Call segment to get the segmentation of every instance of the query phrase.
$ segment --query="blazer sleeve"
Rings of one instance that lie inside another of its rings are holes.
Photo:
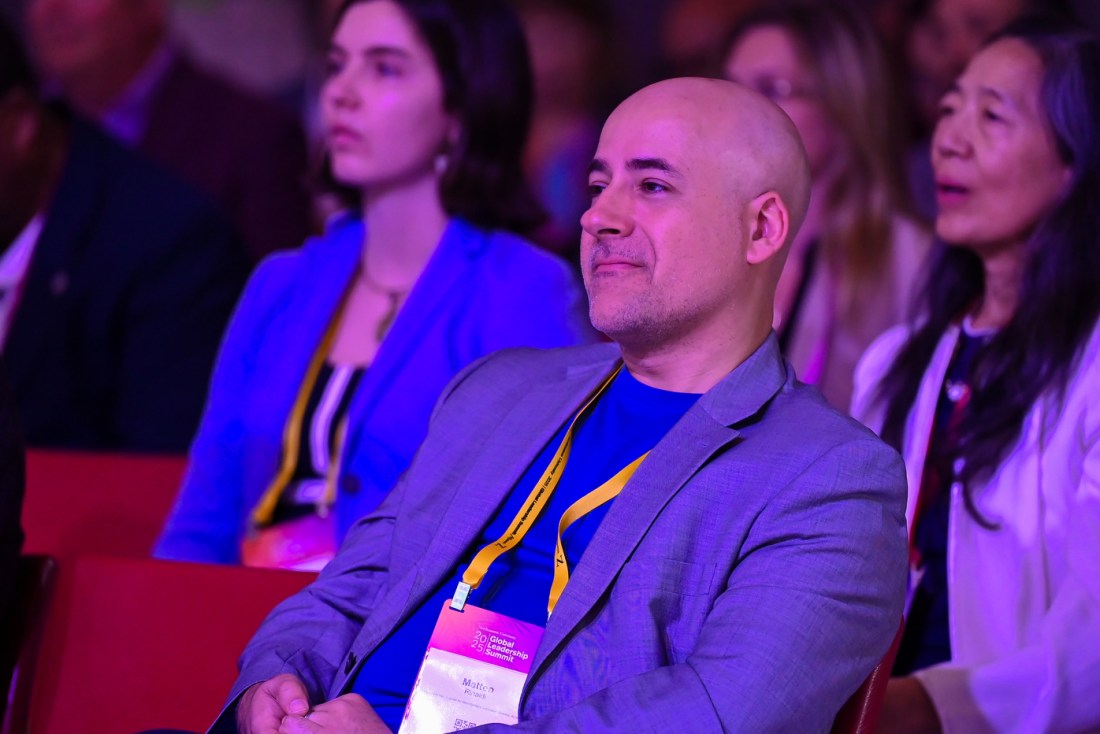
[[[256,378],[252,357],[257,339],[272,304],[278,301],[287,278],[281,261],[277,257],[262,264],[251,278],[226,332],[215,366],[205,412],[190,452],[190,460],[180,492],[152,555],[163,559],[226,563],[238,563],[245,516],[245,466],[247,434],[240,412],[239,391]]]
[[[1054,592],[1040,626],[1040,639],[1006,656],[973,667],[947,663],[914,673],[928,692],[942,721],[944,734],[1032,733],[1044,732],[1049,734],[1092,731],[1100,726],[1100,612],[1100,486],[1100,400],[1093,398],[1077,432],[1084,455],[1080,483],[1067,491],[1067,576]],[[1084,382],[1087,390],[1094,390],[1100,371],[1096,369]]]
[[[900,458],[876,440],[864,439],[843,444],[823,454],[769,502],[751,532],[741,556],[701,630],[695,647],[684,663],[662,667],[617,682],[569,708],[510,727],[492,724],[476,731],[573,732],[608,731],[638,732],[697,731],[761,732],[828,732],[840,705],[855,691],[886,651],[900,623],[905,589],[906,547],[903,511],[905,480]]]

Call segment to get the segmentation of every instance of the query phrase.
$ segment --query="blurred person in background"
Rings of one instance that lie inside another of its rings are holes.
[[[724,76],[757,90],[779,105],[796,124],[809,156],[813,188],[809,213],[793,244],[776,295],[775,324],[783,350],[803,381],[817,385],[832,405],[846,410],[851,397],[853,369],[864,350],[884,330],[902,321],[911,298],[911,286],[929,250],[930,236],[909,216],[902,183],[896,106],[879,42],[867,20],[842,7],[812,2],[796,2],[763,8],[744,17],[731,34],[724,58]]]
[[[908,10],[907,34],[902,40],[905,56],[913,141],[906,162],[911,197],[919,213],[930,221],[935,215],[935,189],[930,156],[930,135],[938,117],[940,99],[988,37],[1026,12],[1038,10],[1070,16],[1070,0],[913,0]]]
[[[532,92],[528,58],[519,20],[501,0],[348,0],[338,14],[329,52],[329,75],[322,92],[329,176],[351,209],[331,222],[327,233],[298,252],[273,256],[256,271],[235,316],[220,356],[207,409],[178,502],[155,552],[159,557],[233,563],[281,567],[318,568],[328,561],[351,524],[376,506],[407,467],[424,436],[432,408],[443,387],[461,368],[497,349],[520,346],[552,347],[591,339],[582,292],[567,264],[516,235],[537,225],[541,211],[523,181],[520,159],[528,127]]]
[[[28,445],[75,449],[184,452],[197,427],[212,363],[224,328],[245,278],[247,264],[229,221],[206,196],[133,153],[65,109],[40,103],[30,66],[12,30],[0,22],[0,328],[0,341]]]
[[[761,4],[761,0],[669,0],[659,27],[661,52],[667,76],[707,76],[713,69],[715,56],[721,54],[728,39],[728,29],[732,27],[743,17]]]
[[[168,0],[28,0],[26,19],[32,50],[47,87],[59,92],[70,105],[114,135],[210,194],[229,213],[255,262],[270,251],[298,246],[310,230],[310,201],[305,185],[307,159],[304,136],[294,116],[273,103],[252,95],[195,65],[167,36]]]
[[[580,219],[591,203],[585,185],[588,166],[595,150],[601,125],[597,108],[606,79],[601,57],[607,47],[607,20],[592,3],[581,0],[518,0],[514,4],[520,15],[531,53],[535,93],[531,132],[524,153],[525,169],[537,195],[548,213],[547,221],[531,236],[541,244],[576,263],[581,230]]]
[[[1100,444],[1100,292],[1097,288],[1100,256],[1100,37],[1064,22],[1024,18],[1011,25],[978,53],[942,100],[932,148],[939,208],[935,231],[948,245],[937,250],[923,288],[921,321],[883,334],[860,363],[853,412],[904,453],[909,479],[910,599],[904,636],[883,713],[884,732],[1086,732],[1100,729]]]

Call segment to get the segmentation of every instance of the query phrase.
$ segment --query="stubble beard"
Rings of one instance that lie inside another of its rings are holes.
[[[615,303],[601,303],[599,293],[590,295],[590,319],[593,326],[618,344],[637,350],[649,350],[674,341],[682,335],[684,322],[690,320],[690,314],[685,313],[685,308],[676,308],[671,304],[656,298],[650,293],[641,293],[613,299]]]

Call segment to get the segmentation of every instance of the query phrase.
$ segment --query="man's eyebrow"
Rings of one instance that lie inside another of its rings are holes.
[[[608,175],[610,171],[610,168],[606,162],[597,158],[592,161],[589,166],[587,172],[588,176],[594,173],[599,173],[603,175]]]
[[[632,159],[627,162],[627,169],[634,171],[655,170],[664,172],[676,176],[682,176],[682,174],[665,159],[653,157],[654,158],[636,158]]]
[[[627,170],[635,171],[658,170],[679,177],[683,174],[665,159],[652,157],[630,159],[626,165]],[[607,162],[598,158],[592,161],[588,168],[588,174],[597,173],[609,175],[611,169]]]

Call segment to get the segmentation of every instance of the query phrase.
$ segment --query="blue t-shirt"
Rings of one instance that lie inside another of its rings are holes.
[[[619,471],[654,446],[697,400],[698,394],[669,392],[644,385],[623,369],[576,428],[570,457],[551,500],[518,547],[494,561],[478,589],[472,591],[467,603],[544,627],[546,622],[557,528],[561,516],[571,504],[615,475]],[[392,730],[399,727],[427,645],[443,604],[450,599],[473,553],[503,535],[554,455],[568,427],[568,421],[537,457],[480,536],[475,550],[363,663],[350,688],[364,697]],[[571,571],[578,563],[611,503],[607,502],[569,526],[562,540]]]

